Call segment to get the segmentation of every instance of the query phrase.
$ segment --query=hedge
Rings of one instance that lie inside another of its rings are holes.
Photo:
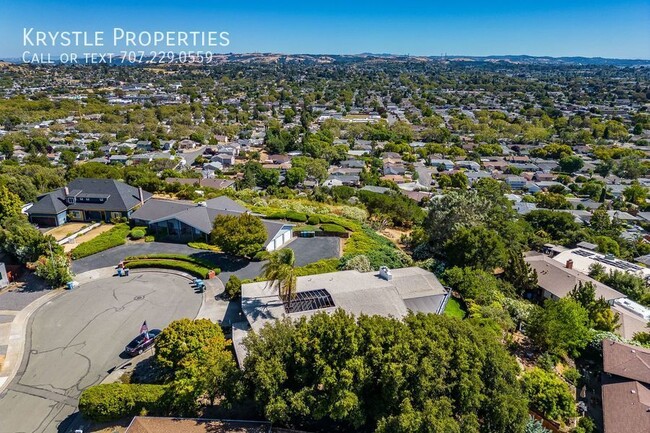
[[[114,227],[92,239],[79,245],[71,251],[71,258],[77,260],[100,252],[126,243],[126,238],[129,234],[130,230],[128,224],[122,223],[114,226]]]
[[[268,215],[267,214],[267,218],[272,219],[285,219],[290,221],[299,222],[303,222],[301,223],[307,222],[308,219],[306,214],[298,212],[292,211],[286,211],[284,212],[278,212]]]
[[[162,412],[161,403],[167,387],[162,385],[136,384],[111,383],[93,386],[83,391],[79,401],[79,409],[85,418],[98,422],[106,422],[137,415],[145,411],[149,414]]]
[[[321,218],[317,215],[311,215],[308,219],[307,223],[310,225],[316,225],[320,224],[321,220]]]
[[[210,269],[214,268],[215,264],[208,260],[192,256],[180,254],[168,253],[157,253],[153,254],[134,256],[129,256],[125,258],[126,262],[137,260],[165,259],[181,261],[191,263],[203,267]]]
[[[189,243],[187,245],[191,248],[202,250],[207,250],[215,252],[221,252],[221,250],[218,246],[209,244],[204,242],[188,242]]]
[[[335,224],[331,224],[327,223],[329,224],[322,224],[320,229],[324,232],[335,233],[347,233],[347,230],[339,225]]]
[[[171,269],[181,271],[202,278],[208,278],[210,271],[214,270],[215,274],[217,274],[221,271],[218,268],[212,269],[188,262],[179,260],[163,259],[154,259],[146,260],[132,260],[124,263],[129,269],[146,268],[152,268]]]

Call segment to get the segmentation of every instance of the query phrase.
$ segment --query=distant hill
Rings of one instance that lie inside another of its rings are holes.
[[[226,62],[247,63],[273,63],[286,64],[291,63],[314,64],[337,64],[362,63],[382,61],[409,62],[467,62],[503,63],[533,65],[574,65],[631,67],[650,66],[650,60],[636,59],[616,59],[597,57],[561,57],[518,55],[464,56],[459,55],[439,56],[418,56],[364,53],[351,55],[333,54],[293,54],[271,53],[215,53],[212,61],[220,63]],[[21,63],[21,59],[15,58],[0,59],[10,63]],[[118,60],[113,63],[120,63]]]

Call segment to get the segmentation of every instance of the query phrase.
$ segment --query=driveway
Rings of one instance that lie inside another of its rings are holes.
[[[212,261],[223,272],[218,276],[224,283],[228,281],[230,275],[235,274],[241,279],[254,279],[260,275],[264,262],[254,262],[241,258],[219,253],[191,248],[184,244],[153,242],[122,245],[72,262],[72,271],[77,274],[95,269],[110,266],[115,266],[127,256],[161,253],[171,253],[195,256]],[[339,257],[339,247],[340,239],[335,237],[318,237],[316,238],[295,238],[287,247],[295,251],[297,266],[303,266],[325,258]]]
[[[26,339],[25,355],[17,375],[0,398],[0,433],[33,432],[57,432],[58,426],[76,412],[78,398],[82,390],[101,381],[110,369],[123,362],[120,355],[124,347],[139,331],[141,324],[146,320],[150,328],[163,328],[173,320],[186,317],[195,318],[201,305],[202,296],[193,292],[187,279],[173,273],[132,273],[130,277],[94,280],[49,302],[33,314]]]

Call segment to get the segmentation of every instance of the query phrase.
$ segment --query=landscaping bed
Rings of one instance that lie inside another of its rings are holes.
[[[72,259],[75,260],[83,258],[100,252],[126,243],[126,239],[130,232],[129,224],[124,223],[116,225],[109,230],[84,243],[80,244],[72,250],[70,254]]]
[[[207,260],[179,254],[149,254],[151,255],[133,256],[128,257],[124,260],[125,266],[131,269],[144,268],[157,268],[170,269],[182,271],[201,278],[208,278],[212,270],[215,275],[220,274],[220,269],[215,267],[214,264]]]

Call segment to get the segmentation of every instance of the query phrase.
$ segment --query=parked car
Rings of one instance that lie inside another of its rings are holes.
[[[126,353],[131,356],[135,356],[144,352],[148,348],[152,346],[162,330],[158,329],[153,329],[148,331],[148,333],[143,333],[138,336],[131,341],[125,348]]]

